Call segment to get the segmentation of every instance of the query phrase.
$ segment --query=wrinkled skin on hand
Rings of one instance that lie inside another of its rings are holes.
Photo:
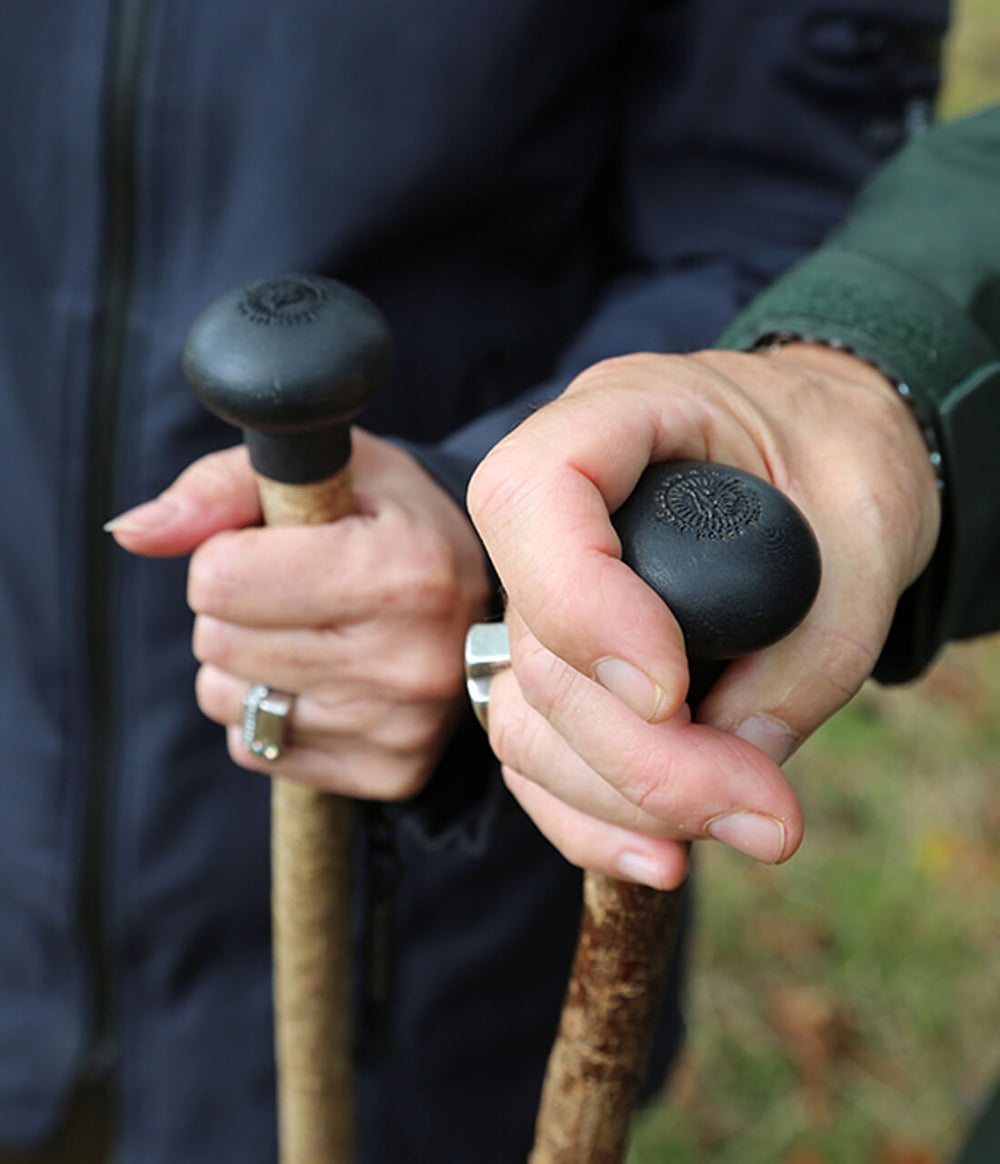
[[[941,504],[919,428],[895,389],[877,370],[848,354],[801,343],[765,353],[702,352],[692,356],[637,355],[597,364],[496,447],[477,470],[469,490],[469,510],[507,592],[513,670],[494,681],[490,703],[490,739],[514,794],[564,856],[579,865],[665,889],[677,886],[686,874],[686,841],[713,837],[761,861],[776,863],[789,858],[802,841],[802,810],[779,766],[824,721],[851,698],[874,668],[900,595],[928,563],[938,535]],[[684,703],[688,677],[681,633],[669,610],[623,565],[609,515],[626,499],[647,463],[675,459],[709,460],[739,467],[770,481],[802,508],[820,543],[824,572],[817,600],[804,622],[781,643],[731,664],[700,706],[696,723]]]
[[[414,796],[426,783],[464,705],[463,642],[467,626],[485,613],[490,593],[482,549],[464,513],[406,452],[365,432],[355,430],[352,470],[357,514],[325,526],[263,528],[254,475],[242,447],[213,454],[193,464],[160,497],[117,518],[109,527],[121,546],[137,554],[157,556],[192,553],[187,597],[196,617],[192,644],[198,660],[197,697],[203,713],[227,728],[230,754],[240,765],[350,796],[396,801]],[[280,762],[275,766],[251,754],[241,741],[242,698],[254,680],[295,694],[290,735]]]

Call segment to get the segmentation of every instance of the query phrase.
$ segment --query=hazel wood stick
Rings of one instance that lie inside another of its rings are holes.
[[[351,948],[354,835],[354,802],[280,778],[280,765],[271,792],[271,843],[275,1034],[278,1086],[279,1139],[282,1164],[339,1164],[354,1159],[353,1030],[351,1020],[353,985]],[[289,485],[258,475],[258,488],[266,525],[319,525],[354,513],[349,464],[330,480],[303,485]]]
[[[769,483],[740,470],[712,463],[676,462],[651,466],[613,520],[622,545],[622,559],[665,600],[683,630],[692,676],[687,700],[694,711],[728,660],[759,650],[783,638],[805,617],[816,595],[820,576],[819,545],[801,512]],[[646,1069],[668,965],[677,934],[683,891],[665,893],[593,873],[585,874],[583,920],[567,995],[545,1078],[530,1164],[619,1164],[625,1154],[632,1113]]]
[[[584,902],[581,928],[558,1032],[546,1074],[537,1121],[536,1140],[528,1164],[615,1164],[623,1158],[632,1113],[644,1078],[662,996],[662,986],[682,910],[684,891],[661,892],[589,871],[584,875]]]
[[[197,395],[210,410],[242,429],[257,478],[263,514],[268,525],[312,525],[337,520],[352,513],[349,419],[371,400],[387,376],[393,346],[385,321],[368,300],[334,281],[310,275],[293,275],[260,281],[221,297],[200,316],[189,334],[184,354],[185,371]],[[354,1157],[352,932],[353,806],[348,800],[283,780],[277,777],[272,793],[272,896],[280,1164],[350,1164]]]

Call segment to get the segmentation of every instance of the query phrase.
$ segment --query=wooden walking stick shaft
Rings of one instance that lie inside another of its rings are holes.
[[[584,879],[584,903],[581,930],[559,1028],[546,1075],[538,1117],[536,1141],[528,1164],[579,1164],[581,1159],[597,1164],[614,1164],[622,1158],[629,1124],[620,1113],[633,1111],[644,1076],[662,995],[662,984],[682,906],[683,891],[664,893],[588,871]]]
[[[351,931],[354,840],[354,804],[349,800],[279,778],[273,781],[271,830],[273,961],[279,1129],[282,1164],[337,1164],[353,1160],[354,1118]],[[353,512],[349,465],[334,477],[318,483],[291,485],[258,476],[258,488],[267,525],[317,524],[336,520]]]
[[[818,590],[820,565],[817,542],[803,517],[791,502],[766,482],[738,470],[711,463],[675,462],[650,467],[613,521],[622,545],[622,559],[668,603],[684,634],[692,674],[688,700],[693,712],[728,660],[769,646],[793,629],[806,614]],[[683,891],[664,893],[588,872],[585,877],[583,921],[563,1013],[545,1078],[530,1164],[618,1164],[624,1158],[632,1112],[643,1080],[663,991],[663,981],[676,938]]]
[[[185,372],[205,406],[242,429],[257,476],[263,514],[267,525],[309,525],[335,521],[353,512],[349,464],[350,448],[349,421],[376,393],[388,373],[392,345],[384,320],[365,298],[333,281],[312,276],[287,276],[254,284],[226,295],[203,313],[190,332],[184,354]],[[354,1156],[352,931],[353,807],[350,801],[280,779],[280,758],[272,796],[272,882],[275,1024],[281,1164],[350,1164]]]

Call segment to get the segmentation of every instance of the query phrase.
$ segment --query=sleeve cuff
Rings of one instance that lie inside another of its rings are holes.
[[[716,346],[748,350],[766,334],[783,331],[799,332],[844,343],[863,358],[871,360],[891,376],[909,384],[927,411],[936,411],[953,388],[981,366],[997,358],[996,348],[965,312],[940,291],[885,263],[863,254],[831,247],[804,261],[755,300],[723,334]]]

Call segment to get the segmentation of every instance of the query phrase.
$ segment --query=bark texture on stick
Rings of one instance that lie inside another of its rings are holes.
[[[663,980],[674,943],[683,900],[683,890],[666,893],[589,872],[585,875],[583,920],[558,1034],[549,1060],[536,1127],[536,1140],[528,1164],[618,1164],[624,1157],[632,1112],[644,1077],[663,989]]]
[[[281,1164],[349,1164],[354,1158],[354,1114],[352,1002],[352,895],[354,802],[280,779],[274,779],[272,794],[272,891],[275,1023]],[[264,517],[268,525],[322,524],[353,513],[349,467],[333,478],[310,485],[289,485],[258,477]]]

